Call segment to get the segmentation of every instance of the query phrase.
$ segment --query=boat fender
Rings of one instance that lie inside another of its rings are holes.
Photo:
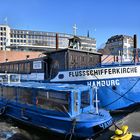
[[[2,107],[1,109],[0,107],[0,115],[3,115],[5,113],[6,107]]]

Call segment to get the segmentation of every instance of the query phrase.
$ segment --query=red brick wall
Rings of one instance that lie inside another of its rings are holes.
[[[27,58],[27,55],[29,55],[29,59],[36,58],[38,58],[41,53],[42,52],[27,52],[19,51],[21,52],[17,51],[4,51],[0,50],[0,63],[7,61],[5,60],[8,59],[8,63],[10,61],[23,60]]]

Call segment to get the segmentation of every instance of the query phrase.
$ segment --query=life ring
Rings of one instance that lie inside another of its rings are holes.
[[[3,115],[5,113],[6,107],[2,107],[1,109],[0,107],[0,115]]]

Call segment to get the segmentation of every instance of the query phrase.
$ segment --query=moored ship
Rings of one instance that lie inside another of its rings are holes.
[[[49,52],[45,53],[47,55],[45,57],[30,60],[26,60],[13,62],[1,63],[0,68],[0,72],[3,73],[6,71],[8,73],[20,73],[22,80],[38,81],[58,83],[68,83],[83,84],[98,88],[98,97],[100,101],[100,106],[109,110],[114,110],[124,108],[129,106],[140,102],[139,90],[140,82],[140,68],[139,55],[138,55],[135,47],[133,51],[132,50],[134,57],[130,61],[124,62],[121,60],[117,62],[116,61],[108,64],[101,64],[101,54],[99,53],[92,52],[81,50],[75,50],[70,48],[66,49]],[[136,62],[136,55],[138,57]],[[120,55],[116,57],[121,57]]]
[[[20,82],[8,83],[4,82],[0,84],[0,115],[3,115],[11,117],[17,120],[25,123],[31,125],[65,135],[73,135],[77,137],[81,137],[83,138],[90,137],[95,135],[101,131],[109,127],[112,123],[112,118],[108,112],[94,107],[93,96],[93,91],[91,87],[83,85],[65,84],[46,83],[32,82]]]

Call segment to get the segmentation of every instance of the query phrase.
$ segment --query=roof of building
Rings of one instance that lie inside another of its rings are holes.
[[[49,51],[45,52],[43,53],[45,54],[55,53],[58,52],[71,51],[79,52],[88,53],[99,55],[103,55],[102,54],[98,52],[94,52],[83,50],[74,49],[70,48],[64,48],[66,49],[61,49],[57,50],[53,51],[55,50],[51,51],[47,52]]]

